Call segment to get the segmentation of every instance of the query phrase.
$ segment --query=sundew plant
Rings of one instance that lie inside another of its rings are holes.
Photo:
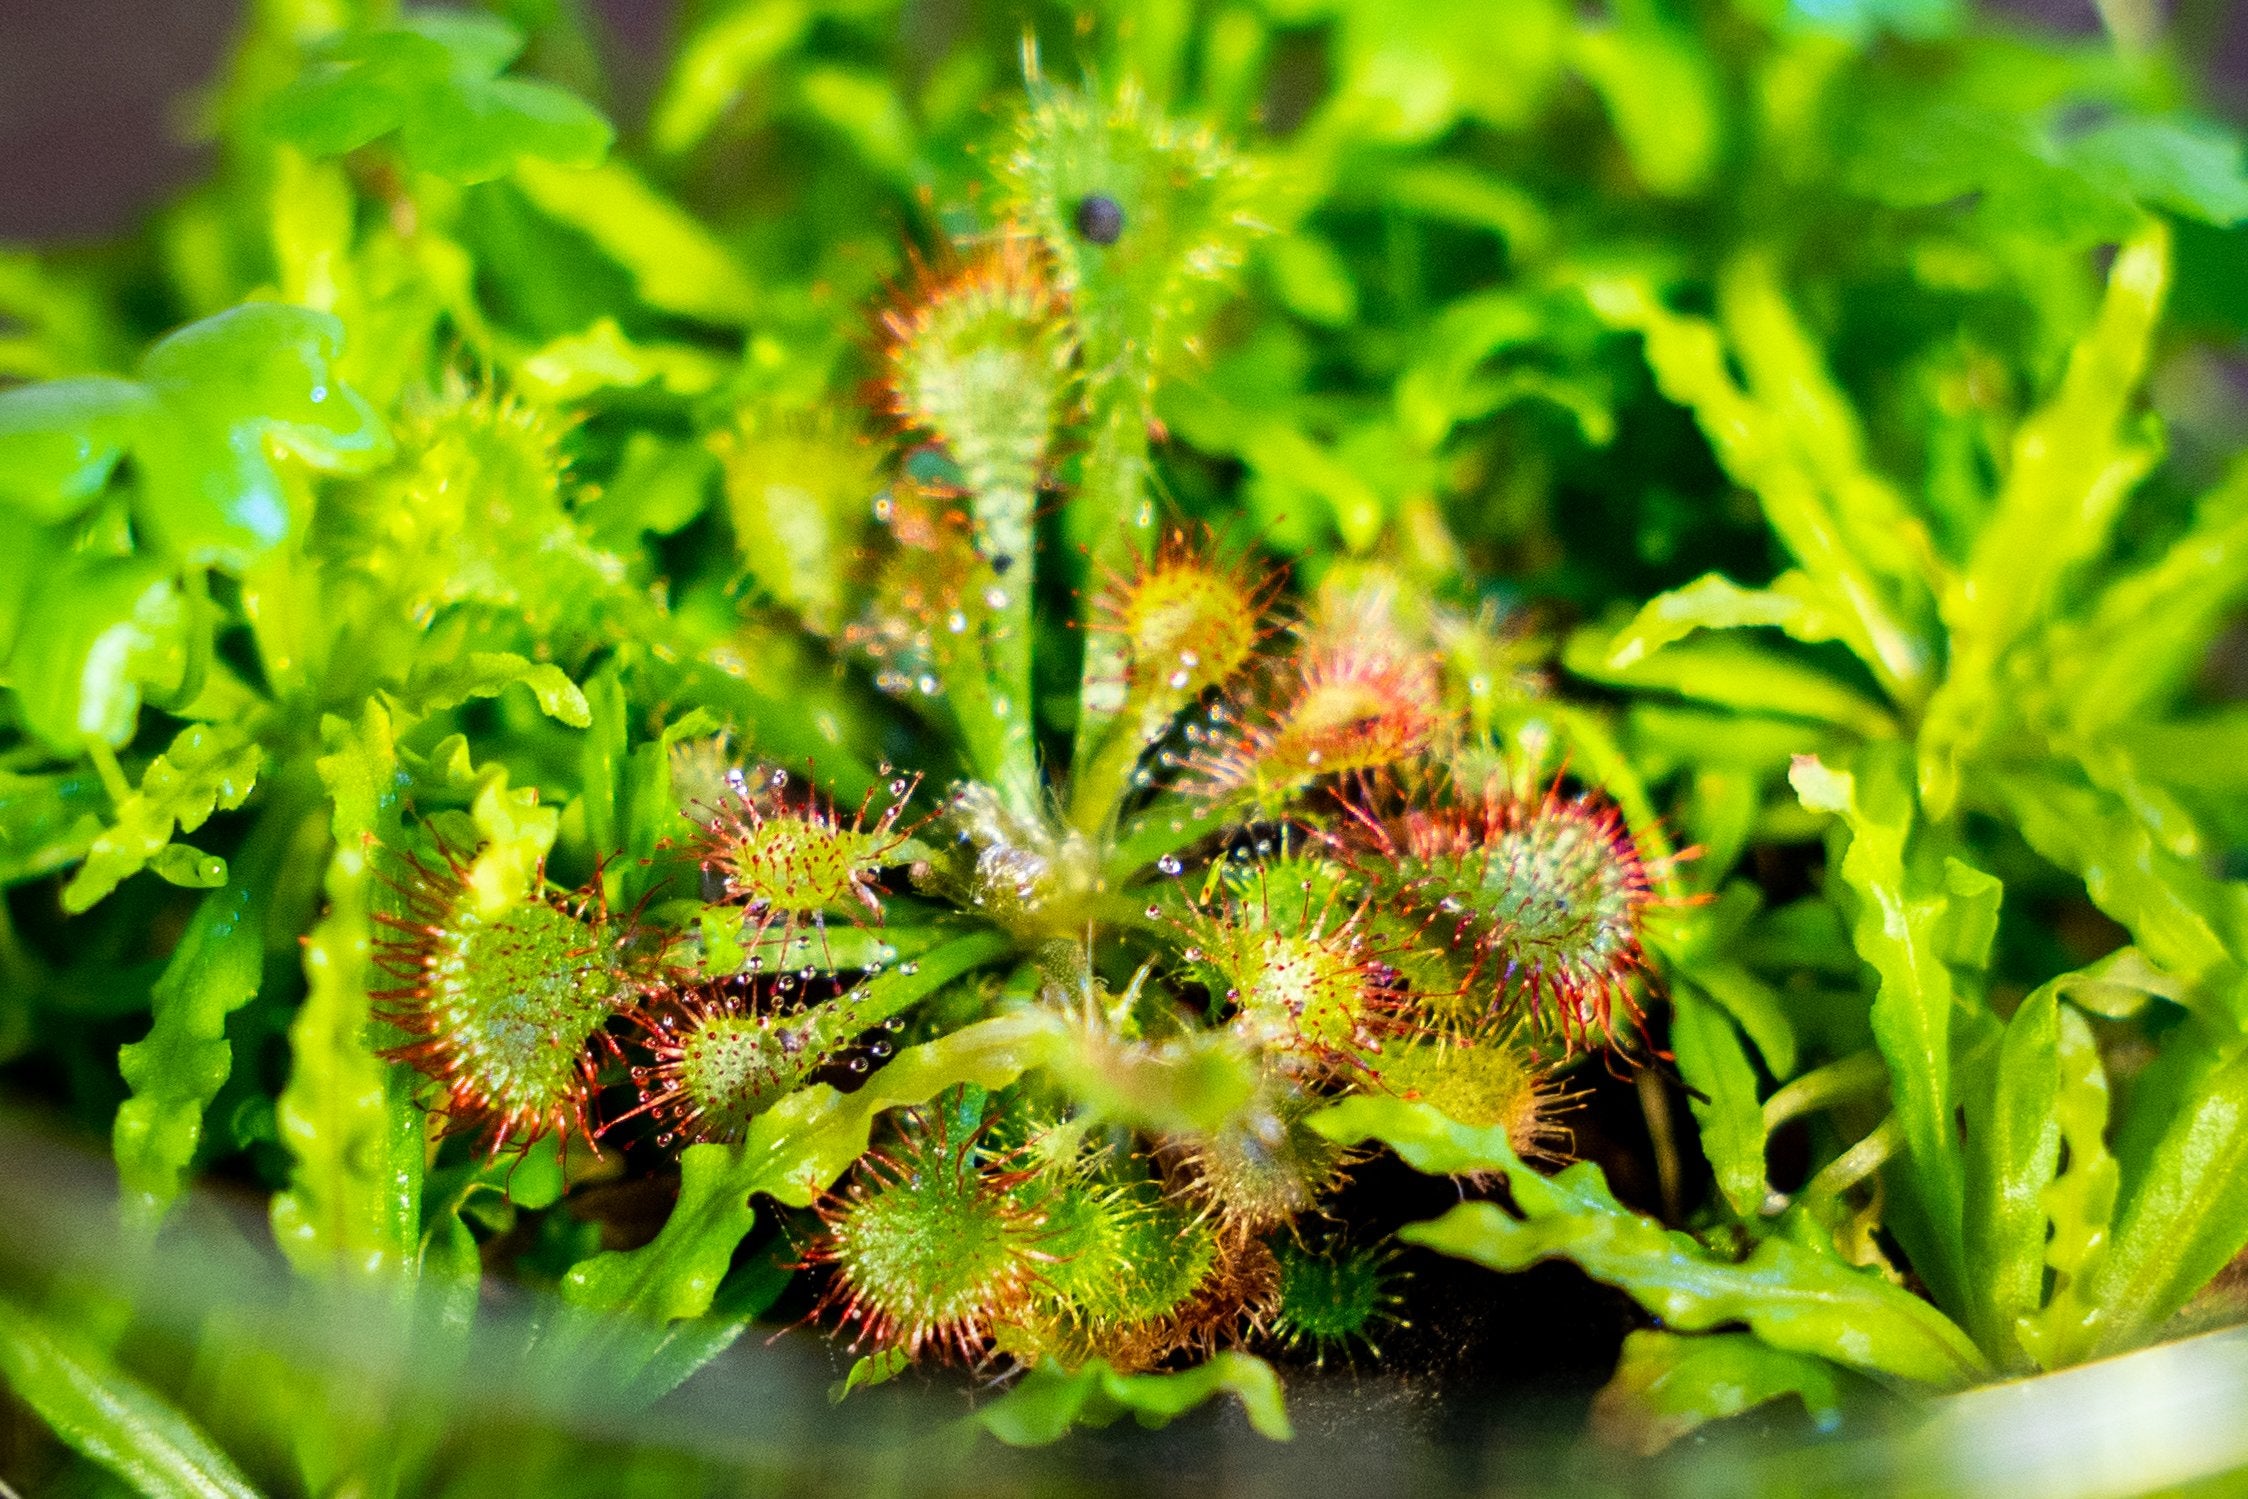
[[[446,1408],[479,1368],[600,1409],[611,1434],[714,1362],[829,1347],[844,1412],[913,1385],[1005,1444],[1228,1400],[1262,1438],[1287,1439],[1292,1385],[1403,1376],[1447,1392],[1430,1282],[1563,1260],[1631,1316],[1590,1436],[1640,1454],[1754,1407],[1776,1441],[2233,1321],[2223,1276],[2248,1231],[2248,713],[2227,700],[2248,573],[2248,423],[2231,354],[2248,329],[2248,187],[2239,138],[2196,107],[2193,59],[2226,7],[2105,5],[2103,32],[2067,38],[1942,0],[1161,0],[1085,10],[725,0],[689,6],[643,100],[575,5],[259,0],[194,115],[212,170],[119,245],[0,257],[0,1064],[13,1127],[110,1140],[117,1184],[98,1252],[0,1251],[0,1373],[20,1406],[24,1473],[61,1491],[164,1494],[628,1492],[622,1474],[535,1467]],[[348,1307],[352,1361],[279,1347],[245,1304],[165,1314],[211,1259],[279,1257],[302,1316]],[[1526,1334],[1479,1345],[1520,1381],[1586,1357]]]

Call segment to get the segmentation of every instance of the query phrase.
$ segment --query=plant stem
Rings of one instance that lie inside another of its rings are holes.
[[[1887,1067],[1878,1051],[1870,1048],[1798,1077],[1765,1100],[1762,1111],[1767,1132],[1797,1117],[1830,1106],[1843,1099],[1885,1088],[1888,1081]]]

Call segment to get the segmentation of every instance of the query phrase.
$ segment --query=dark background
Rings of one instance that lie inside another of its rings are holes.
[[[198,152],[188,142],[191,92],[214,73],[229,42],[242,0],[0,0],[0,242],[85,241],[124,233],[144,210],[198,171]],[[578,0],[620,96],[603,101],[629,134],[637,127],[657,60],[672,37],[679,0]],[[2248,4],[2198,0],[2196,36],[2177,38],[2207,70],[2213,104],[2238,118],[2248,117]],[[2094,31],[2099,23],[2091,0],[1984,0],[1985,7],[2069,31]]]

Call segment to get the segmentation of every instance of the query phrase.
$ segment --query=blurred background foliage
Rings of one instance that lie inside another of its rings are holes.
[[[1723,896],[1663,937],[1686,1028],[1677,1080],[1588,1078],[1579,1139],[1626,1207],[1746,1247],[1779,1197],[1819,1196],[1861,1264],[1902,1260],[1998,1368],[2052,1364],[2235,1316],[2227,1280],[2168,1320],[2222,1264],[2151,1264],[2142,1324],[2111,1344],[2047,1318],[2052,1357],[2025,1349],[1970,1226],[1882,1225],[1865,1092],[1883,958],[1847,918],[1893,893],[1957,903],[1943,958],[1988,1041],[2021,1014],[2054,1015],[2053,1053],[2092,1033],[2122,1100],[2154,1055],[2191,1056],[2140,1093],[2192,1098],[2236,1058],[2244,783],[2237,455],[2248,437],[2248,195],[2220,57],[2248,28],[2223,0],[2120,0],[2071,20],[1929,0],[1126,3],[1088,8],[751,0],[660,9],[517,0],[490,7],[523,42],[323,55],[382,73],[380,89],[292,84],[322,36],[387,18],[342,0],[258,0],[236,17],[140,13],[88,76],[147,116],[156,53],[210,57],[216,81],[168,115],[199,145],[189,180],[121,236],[83,182],[132,182],[161,152],[95,157],[79,136],[15,153],[0,262],[0,379],[116,378],[115,410],[173,413],[143,448],[134,524],[215,573],[216,601],[163,594],[160,572],[58,573],[84,609],[22,608],[59,559],[26,529],[6,568],[17,742],[0,788],[10,909],[0,1041],[9,1104],[68,1141],[117,1128],[157,988],[207,997],[172,1044],[231,1044],[187,1147],[118,1148],[126,1191],[169,1200],[189,1168],[216,1183],[155,1278],[65,1170],[8,1173],[10,1295],[0,1373],[49,1392],[9,1428],[6,1473],[34,1492],[192,1492],[216,1470],[323,1493],[395,1442],[393,1476],[435,1492],[813,1491],[1014,1484],[1159,1485],[1193,1471],[1279,1490],[1347,1460],[1381,1482],[1650,1483],[1573,1444],[1587,1398],[1618,1361],[1652,1393],[1624,1421],[1625,1446],[1742,1405],[1795,1395],[1760,1431],[1789,1442],[1868,1391],[1836,1361],[1781,1364],[1733,1330],[1694,1342],[1733,1373],[1667,1413],[1659,1391],[1677,1353],[1627,1299],[1552,1264],[1503,1281],[1419,1254],[1422,1333],[1388,1339],[1402,1373],[1292,1376],[1299,1455],[1241,1455],[1242,1414],[1006,1468],[919,1390],[875,1390],[829,1415],[825,1357],[745,1345],[642,1417],[540,1369],[478,1383],[474,1346],[405,1331],[281,1287],[229,1211],[292,1182],[291,1032],[303,986],[168,975],[185,933],[229,962],[190,831],[240,865],[304,863],[282,892],[308,925],[319,853],[244,841],[240,805],[266,732],[138,742],[143,698],[186,701],[148,609],[248,609],[238,583],[269,542],[255,507],[199,510],[199,474],[288,506],[309,470],[350,475],[376,464],[431,331],[536,408],[566,409],[573,537],[544,597],[507,597],[544,639],[589,630],[567,594],[620,556],[757,695],[768,751],[910,752],[913,730],[770,619],[839,609],[841,574],[777,536],[724,472],[741,413],[835,408],[869,375],[873,314],[926,261],[991,228],[988,185],[1027,67],[1098,91],[1130,79],[1154,106],[1241,142],[1256,167],[1260,237],[1198,351],[1159,388],[1159,502],[1290,562],[1299,596],[1378,571],[1463,628],[1435,632],[1474,726],[1608,783],[1650,839],[1699,843],[1676,892]],[[574,815],[558,860],[590,867],[600,806],[554,722],[593,711],[516,658],[484,679],[413,682],[414,700]],[[621,1189],[595,1214],[550,1211],[559,1182],[526,1184],[478,1225],[533,1287],[662,1217]],[[2034,505],[2001,526],[2025,430],[2130,473],[2096,523]],[[356,334],[339,348],[314,324],[266,327],[251,357],[149,342],[258,295],[333,310]],[[1926,1447],[1845,1447],[1773,1484],[1884,1483],[1990,1440],[1971,1403]],[[35,145],[72,111],[40,68],[53,34],[4,53],[11,140]],[[1898,1096],[1904,1134],[1892,1196],[1927,1192],[1946,1104]],[[1926,579],[2040,573],[2007,620],[1975,619]],[[1451,1187],[1387,1167],[1359,1188],[1391,1223],[1449,1206]],[[417,573],[441,538],[407,538],[383,565],[432,614],[464,573]],[[78,623],[123,621],[148,648],[95,685]],[[1041,655],[1040,714],[1059,733],[1077,711],[1070,650]],[[1851,533],[1831,548],[1784,518],[1791,484],[1825,497]],[[2154,1383],[2201,1412],[2238,1377],[2217,1357]],[[368,514],[324,507],[315,542],[340,552],[365,540]],[[1865,577],[1896,634],[1832,615]],[[319,706],[348,712],[369,694],[344,652]],[[2168,1438],[2204,1453],[2177,1481],[2240,1459],[2190,1423]],[[2236,1209],[2173,1240],[2181,1258],[2227,1243]],[[1833,814],[1898,865],[1853,871]],[[1752,1480],[1686,1460],[1662,1480],[1688,1489]],[[229,1347],[273,1343],[268,1362],[197,1353],[230,1317]],[[16,1133],[12,1158],[73,1161],[68,1144]],[[1799,754],[1857,767],[1858,783],[1788,772]],[[2233,1207],[2239,1186],[2220,1159],[2191,1183]],[[666,702],[742,703],[689,673]],[[367,408],[302,404],[330,373]],[[2118,1153],[2152,1173],[2160,1122]],[[104,1457],[102,1433],[122,1418],[145,1445]],[[505,1301],[477,1319],[509,1351]],[[162,1384],[202,1423],[174,1428]],[[1468,1234],[1454,1255],[1507,1260]]]

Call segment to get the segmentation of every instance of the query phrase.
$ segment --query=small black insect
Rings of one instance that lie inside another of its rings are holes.
[[[1081,199],[1077,207],[1074,220],[1077,231],[1088,242],[1104,246],[1114,244],[1122,233],[1124,220],[1122,208],[1114,199],[1103,194],[1094,194]]]

